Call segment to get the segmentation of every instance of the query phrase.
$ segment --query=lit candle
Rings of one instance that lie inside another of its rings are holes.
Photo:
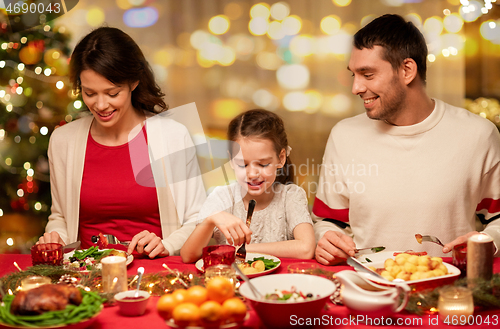
[[[22,291],[26,291],[31,289],[36,288],[42,285],[49,284],[51,283],[51,279],[49,277],[39,276],[31,276],[21,280],[21,289]]]
[[[446,287],[440,290],[440,293],[438,302],[439,316],[442,321],[447,321],[460,320],[460,316],[468,317],[469,315],[473,315],[474,309],[473,299],[471,290],[465,287],[461,287],[449,286],[451,287]]]
[[[101,259],[102,269],[102,281],[103,291],[106,293],[116,293],[128,290],[127,289],[127,279],[126,258],[119,256],[109,256]]]
[[[469,237],[467,244],[467,279],[476,279],[481,278],[487,280],[491,279],[493,272],[493,261],[494,247],[493,240],[490,236],[483,234],[477,234]]]

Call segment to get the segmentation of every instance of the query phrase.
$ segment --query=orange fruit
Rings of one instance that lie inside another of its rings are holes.
[[[177,300],[174,298],[172,294],[167,294],[160,297],[157,303],[157,310],[160,316],[166,320],[170,319],[172,315],[173,310],[178,304]]]
[[[222,316],[222,306],[218,303],[214,301],[206,301],[206,302],[202,304],[199,308],[200,314],[200,318],[202,322],[203,323],[210,324],[214,324],[220,320]]]
[[[206,287],[208,295],[208,300],[213,300],[221,304],[226,300],[234,296],[234,289],[232,284],[227,278],[223,277],[214,277],[207,283]]]
[[[244,302],[236,297],[228,299],[222,304],[222,312],[225,319],[229,320],[229,322],[235,322],[242,321],[245,317],[247,312],[247,308]]]
[[[188,290],[182,289],[176,289],[172,294],[173,298],[177,301],[177,304],[180,304],[186,301],[187,291]]]
[[[208,290],[204,287],[200,286],[193,286],[186,290],[185,302],[189,302],[193,303],[198,306],[199,306],[208,300],[207,291]]]
[[[200,311],[197,305],[190,303],[181,303],[174,308],[172,315],[173,319],[178,326],[183,327],[190,325],[197,325],[200,318]]]

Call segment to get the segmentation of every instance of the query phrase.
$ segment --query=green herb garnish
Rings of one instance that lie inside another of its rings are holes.
[[[271,259],[267,259],[264,257],[257,257],[252,260],[247,261],[250,265],[254,262],[260,260],[262,260],[263,261],[265,266],[265,270],[268,270],[276,267],[280,263],[279,261],[275,261]]]
[[[375,253],[385,250],[385,247],[373,247],[375,248],[371,248],[371,251]]]

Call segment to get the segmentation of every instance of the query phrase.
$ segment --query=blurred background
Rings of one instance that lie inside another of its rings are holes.
[[[351,77],[347,69],[352,35],[375,17],[387,13],[399,14],[414,22],[424,34],[429,48],[427,90],[431,96],[467,109],[490,120],[500,127],[500,4],[493,0],[300,0],[274,1],[224,0],[124,0],[102,1],[95,0],[28,1],[5,1],[0,16],[0,253],[25,253],[43,231],[51,207],[47,153],[49,135],[58,126],[76,119],[86,108],[79,96],[73,94],[67,78],[69,57],[75,44],[94,28],[105,25],[122,29],[138,43],[153,69],[158,83],[166,95],[165,99],[171,108],[195,102],[203,129],[204,135],[213,140],[223,140],[230,120],[239,113],[254,108],[262,108],[274,111],[284,119],[292,150],[291,158],[297,169],[296,183],[305,189],[311,203],[316,190],[319,170],[329,132],[338,120],[365,112],[360,98],[351,94]],[[45,4],[45,15],[22,13],[23,4]],[[214,169],[211,156],[201,154],[200,165],[204,172]],[[221,182],[207,177],[203,179],[208,191]],[[56,2],[64,6],[56,13]]]

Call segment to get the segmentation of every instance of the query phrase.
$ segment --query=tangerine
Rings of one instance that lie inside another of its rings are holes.
[[[200,318],[200,311],[197,305],[190,303],[181,303],[175,307],[172,314],[172,318],[178,326],[183,327],[191,325],[197,325]]]
[[[229,322],[237,322],[242,321],[245,317],[247,312],[247,308],[244,302],[236,297],[228,299],[222,304],[222,312],[225,319],[229,320]]]
[[[189,302],[193,303],[198,306],[199,306],[208,300],[207,291],[208,290],[204,287],[200,286],[193,286],[186,290],[185,302]]]
[[[182,289],[176,289],[172,294],[173,298],[174,297],[178,304],[184,303],[186,301],[187,291],[188,290]]]
[[[206,301],[206,302],[202,304],[199,308],[200,312],[200,318],[203,323],[212,324],[214,324],[219,321],[222,317],[222,306],[218,303],[214,301]]]
[[[172,312],[173,310],[178,304],[177,300],[174,298],[173,294],[167,294],[160,297],[157,303],[157,310],[160,316],[166,320],[170,319],[172,316]]]
[[[234,291],[233,284],[227,278],[218,276],[213,278],[207,283],[206,287],[208,295],[208,300],[213,300],[221,304],[226,300],[234,296]]]

